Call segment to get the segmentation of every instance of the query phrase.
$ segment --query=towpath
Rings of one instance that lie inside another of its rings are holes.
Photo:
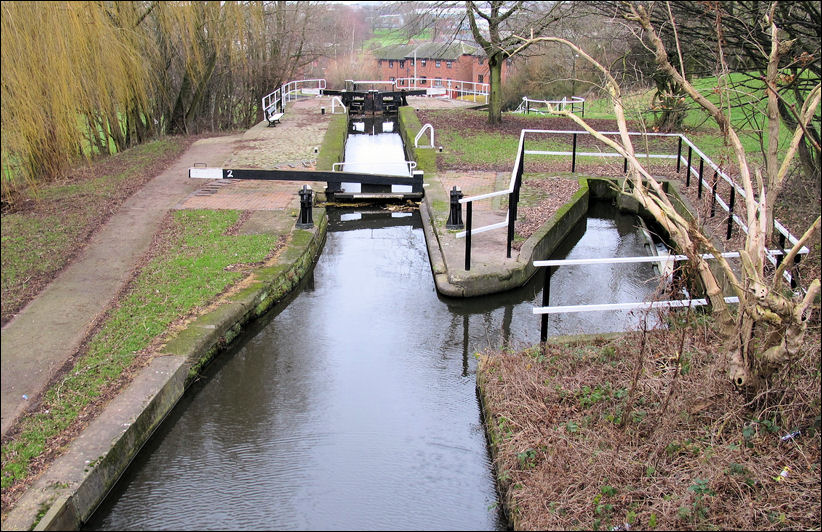
[[[313,149],[321,144],[329,116],[321,115],[316,101],[301,101],[290,105],[282,124],[269,129],[264,122],[242,134],[198,140],[166,170],[127,200],[118,212],[97,232],[77,259],[2,329],[0,357],[2,361],[2,431],[3,437],[18,418],[28,409],[79,350],[93,328],[129,280],[137,264],[147,250],[165,214],[175,208],[218,208],[285,211],[296,200],[296,184],[246,187],[238,183],[232,183],[234,193],[213,194],[213,184],[188,178],[188,168],[198,163],[219,167],[227,163],[237,166],[274,167],[280,165],[300,167],[313,164]]]
[[[290,103],[281,124],[270,128],[264,121],[240,135],[224,136],[198,140],[166,170],[126,201],[118,212],[96,233],[77,259],[2,329],[0,357],[2,361],[2,436],[6,435],[19,417],[35,404],[51,382],[67,367],[95,326],[128,282],[167,212],[176,208],[234,209],[254,211],[243,227],[242,232],[289,232],[296,220],[292,215],[299,207],[298,182],[203,181],[188,179],[188,168],[200,164],[219,167],[232,167],[314,169],[316,150],[321,144],[331,116],[320,112],[321,107],[331,108],[329,98],[311,98]],[[414,106],[421,108],[442,108],[470,105],[470,103],[414,97]]]

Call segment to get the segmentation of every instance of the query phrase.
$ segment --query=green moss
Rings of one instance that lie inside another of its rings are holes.
[[[338,115],[333,115],[329,122],[323,141],[318,154],[316,168],[320,171],[332,171],[334,163],[342,161],[344,157],[345,141],[347,133],[347,114],[342,114]]]
[[[436,151],[430,148],[414,148],[414,139],[422,127],[422,125],[413,108],[407,106],[399,108],[398,118],[399,122],[399,131],[404,143],[413,159],[417,162],[417,169],[421,170],[427,175],[431,175],[437,172],[436,161]]]

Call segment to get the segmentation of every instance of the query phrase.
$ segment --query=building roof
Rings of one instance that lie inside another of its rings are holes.
[[[450,43],[428,42],[417,44],[403,44],[387,46],[374,51],[374,54],[377,59],[390,60],[395,60],[410,59],[416,57],[420,59],[456,60],[462,55],[473,55],[477,49],[460,41]]]

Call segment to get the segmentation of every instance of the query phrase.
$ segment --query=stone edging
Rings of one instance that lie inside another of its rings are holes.
[[[579,178],[580,188],[566,204],[562,207],[533,234],[524,243],[513,266],[500,268],[497,272],[461,272],[462,278],[456,280],[453,275],[449,275],[439,239],[439,234],[434,227],[434,218],[428,194],[426,194],[420,212],[423,223],[432,271],[438,292],[444,295],[454,297],[469,297],[501,292],[522,286],[532,277],[536,270],[532,260],[549,256],[569,233],[574,226],[585,216],[588,210],[589,192],[587,179]]]
[[[167,344],[160,355],[154,358],[135,378],[71,444],[67,452],[55,460],[16,503],[2,524],[2,530],[75,530],[88,519],[142,447],[196,378],[200,370],[235,338],[246,323],[260,316],[295,289],[313,265],[325,241],[328,220],[324,209],[315,209],[313,215],[317,225],[311,230],[293,230],[291,241],[280,256],[276,265],[256,270],[249,286],[230,296],[214,310],[196,319]]]

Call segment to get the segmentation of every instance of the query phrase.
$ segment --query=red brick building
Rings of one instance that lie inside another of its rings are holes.
[[[404,78],[417,78],[417,86],[421,88],[438,87],[448,87],[448,81],[461,81],[479,83],[489,83],[489,70],[484,52],[462,42],[445,43],[428,42],[419,44],[393,45],[375,50],[374,55],[378,62],[380,79],[393,81]],[[504,61],[501,74],[503,83],[507,77],[508,61]]]

